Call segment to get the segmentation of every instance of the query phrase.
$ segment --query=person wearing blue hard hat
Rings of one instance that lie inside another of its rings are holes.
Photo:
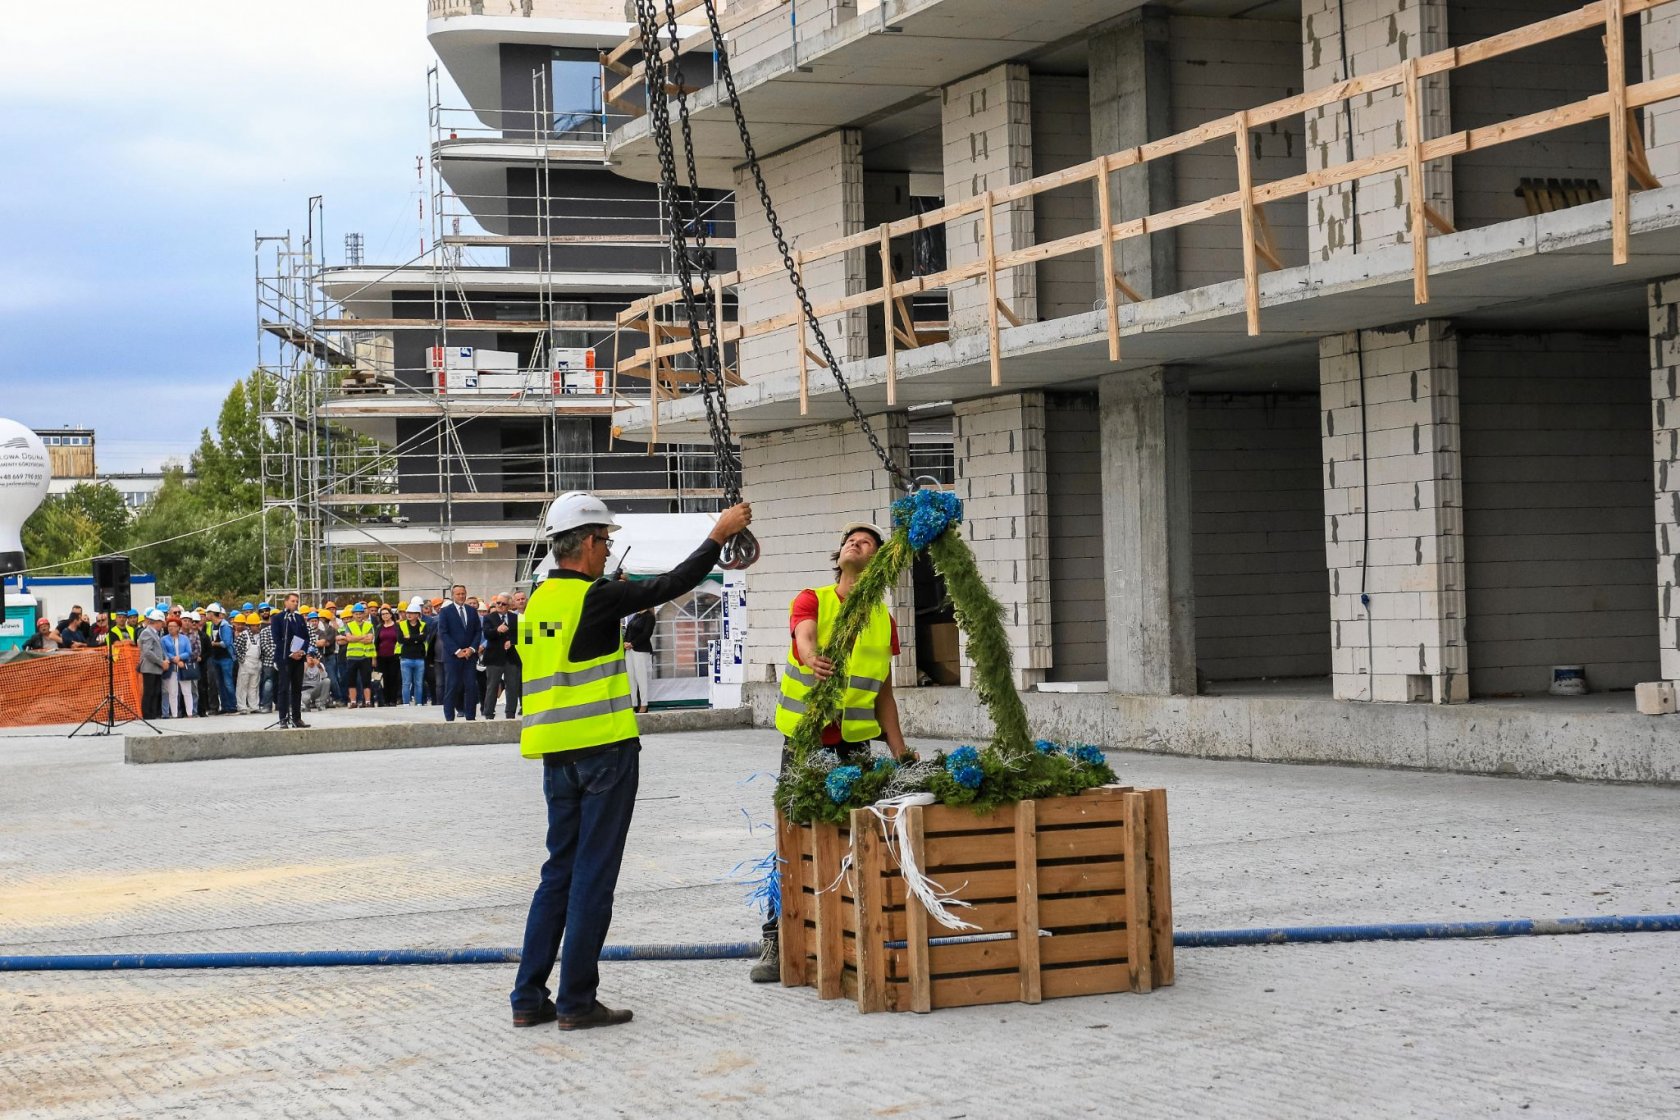
[[[254,611],[256,608],[256,604],[250,601],[247,601],[243,603],[241,610],[247,613]]]

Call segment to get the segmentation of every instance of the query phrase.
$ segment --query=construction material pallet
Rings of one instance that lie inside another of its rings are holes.
[[[972,906],[950,911],[980,929],[954,932],[931,920],[924,906],[908,893],[879,819],[868,809],[853,810],[849,825],[795,824],[778,815],[778,852],[782,860],[781,965],[784,986],[815,986],[821,999],[856,998],[860,1011],[914,1011],[1124,991],[1145,992],[1174,982],[1166,790],[1105,787],[1074,796],[1021,802],[979,816],[966,807],[937,805],[905,808],[913,857],[929,878]]]

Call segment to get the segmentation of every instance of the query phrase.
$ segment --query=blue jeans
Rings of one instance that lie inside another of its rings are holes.
[[[404,704],[419,704],[422,699],[426,662],[422,659],[403,658],[400,663],[400,668],[402,684],[401,699]]]
[[[468,721],[475,720],[478,706],[478,692],[475,658],[446,657],[443,667],[444,680],[442,702],[445,721],[453,721],[458,710]]]
[[[344,677],[345,673],[344,663],[346,659],[336,652],[323,657],[322,662],[330,683],[330,695],[335,702],[342,704],[346,702],[345,683]]]
[[[221,711],[225,713],[236,712],[238,708],[235,683],[235,661],[230,657],[223,659],[212,659],[209,664],[212,670],[219,695]]]
[[[262,711],[267,712],[273,708],[275,701],[276,670],[272,664],[264,664],[261,669],[259,706]]]
[[[514,1011],[539,1011],[548,993],[548,982],[558,956],[561,975],[554,1004],[561,1015],[582,1014],[593,1006],[599,984],[598,960],[611,920],[614,894],[639,782],[639,741],[572,762],[564,761],[566,752],[545,756],[543,782],[548,811],[547,858],[529,911],[518,973],[510,997]]]

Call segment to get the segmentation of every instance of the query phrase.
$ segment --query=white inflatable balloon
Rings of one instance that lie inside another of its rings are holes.
[[[51,475],[50,460],[44,444],[31,429],[9,419],[0,418],[0,574],[20,571],[25,567],[21,535],[23,525],[39,506],[47,494]]]

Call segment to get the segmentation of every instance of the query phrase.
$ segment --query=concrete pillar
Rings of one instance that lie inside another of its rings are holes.
[[[761,559],[748,572],[749,610],[744,672],[746,682],[775,684],[789,641],[788,609],[799,590],[833,582],[831,557],[839,544],[840,529],[849,520],[868,520],[890,529],[890,504],[900,493],[857,425],[848,422],[813,426],[741,438],[744,489],[755,505],[754,533],[762,547]],[[894,684],[911,688],[916,680],[914,603],[908,574],[890,602],[902,649],[895,663]],[[908,415],[902,412],[869,417],[875,432],[900,466],[908,459]]]
[[[1162,7],[1146,6],[1095,30],[1089,41],[1089,83],[1092,156],[1104,155],[1172,135],[1168,15]],[[1131,238],[1117,246],[1118,270],[1124,280],[1146,300],[1177,291],[1177,232],[1171,230],[1140,238]],[[1134,220],[1174,206],[1174,161],[1160,158],[1145,165],[1115,172],[1111,179],[1111,202],[1115,221]]]
[[[1680,278],[1673,278],[1649,285],[1650,344],[1657,562],[1660,675],[1666,681],[1680,681]]]
[[[1320,362],[1326,546],[1330,579],[1333,691],[1337,700],[1454,703],[1468,700],[1457,344],[1449,323],[1432,320],[1383,330],[1347,333],[1320,340]]]
[[[865,228],[861,130],[840,129],[764,158],[760,163],[786,237],[792,249],[813,247]],[[860,249],[808,263],[804,268],[804,281],[814,306],[866,289],[865,251]],[[788,330],[741,342],[740,369],[748,381],[796,369],[796,333]],[[780,256],[761,209],[755,204],[742,206],[737,213],[737,261],[742,271],[780,262]],[[797,303],[784,272],[780,269],[740,286],[740,305],[748,322],[769,318],[795,310]],[[866,312],[859,309],[821,319],[835,357],[843,364],[867,358]],[[737,197],[756,199],[751,178],[737,171]]]
[[[1680,74],[1680,9],[1671,4],[1641,13],[1641,65],[1643,79],[1648,80]],[[1680,180],[1680,103],[1668,101],[1646,107],[1642,112],[1646,151],[1653,173],[1667,186]]]
[[[946,86],[942,92],[942,124],[945,201],[953,204],[1033,177],[1033,164],[1029,74],[1025,64],[1007,63]],[[984,277],[950,287],[951,336],[979,333],[987,330],[987,285]],[[999,254],[1034,243],[1034,204],[1030,198],[997,207],[994,214],[995,246]],[[998,295],[1024,322],[1038,319],[1036,266],[1026,265],[998,273]],[[986,246],[982,214],[947,223],[947,261],[953,266],[984,258]]]
[[[1108,679],[1111,690],[1129,695],[1193,695],[1196,691],[1194,589],[1192,571],[1190,479],[1186,378],[1183,369],[1161,367],[1107,374],[1099,380]]]
[[[974,549],[979,569],[1003,607],[1017,687],[1025,689],[1045,680],[1052,661],[1049,516],[1044,396],[1040,391],[957,403],[954,409],[956,490],[964,505],[964,533]],[[963,682],[969,684],[972,666],[964,659]]]
[[[1391,0],[1302,0],[1304,89],[1311,91],[1448,47],[1446,0],[1416,0],[1400,5]],[[1309,197],[1309,260],[1324,260],[1348,252],[1409,242],[1409,189],[1405,169],[1315,191]],[[1348,139],[1351,125],[1353,160],[1391,151],[1404,139],[1404,99],[1398,87],[1322,107],[1305,115],[1309,172],[1349,162]],[[1420,82],[1424,138],[1443,136],[1451,129],[1447,75],[1435,75]],[[1453,185],[1450,161],[1440,160],[1425,167],[1428,200],[1445,218],[1452,218]]]

